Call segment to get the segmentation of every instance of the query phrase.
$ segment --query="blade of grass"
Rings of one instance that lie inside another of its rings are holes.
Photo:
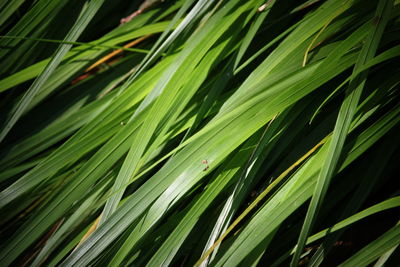
[[[32,40],[32,41],[43,42],[60,44],[77,45],[84,47],[98,48],[109,49],[115,49],[125,51],[147,54],[149,53],[149,50],[143,49],[134,48],[122,46],[112,45],[104,45],[96,43],[90,43],[73,41],[63,40],[48,39],[42,38],[24,37],[16,36],[0,35],[0,38],[11,39]]]
[[[400,245],[397,245],[395,246],[382,255],[374,265],[373,267],[381,267],[385,266],[386,261],[388,260],[399,246]]]

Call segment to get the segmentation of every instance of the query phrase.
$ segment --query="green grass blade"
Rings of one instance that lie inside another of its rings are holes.
[[[118,49],[126,51],[148,54],[149,50],[134,48],[112,45],[105,45],[94,43],[89,43],[73,41],[61,40],[50,39],[40,38],[24,37],[14,36],[10,36],[4,35],[6,36],[0,36],[0,38],[10,39],[14,39],[29,40],[40,42],[44,42],[60,44],[78,45],[84,47],[98,48],[109,49]]]
[[[374,265],[374,267],[383,267],[388,259],[389,259],[398,247],[400,245],[397,245],[395,246],[382,255]]]

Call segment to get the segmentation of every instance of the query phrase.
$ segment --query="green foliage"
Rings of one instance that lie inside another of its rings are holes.
[[[399,163],[400,87],[399,2],[387,0],[371,1],[352,0],[302,1],[221,0],[117,1],[16,0],[0,4],[0,192],[1,230],[0,265],[65,266],[174,266],[274,266],[323,265],[364,266],[376,262],[377,267],[393,260],[399,241],[399,188],[395,187]],[[139,8],[130,22],[120,24],[120,20]]]

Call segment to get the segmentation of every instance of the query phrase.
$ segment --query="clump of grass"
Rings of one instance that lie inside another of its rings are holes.
[[[109,265],[256,266],[321,265],[363,266],[374,263],[378,266],[395,263],[400,235],[397,213],[400,205],[399,188],[394,186],[398,169],[399,139],[399,7],[399,1],[344,1],[340,0],[287,2],[283,1],[200,0],[127,2],[95,0],[87,1],[17,1],[1,4],[0,21],[0,121],[0,207],[2,218],[0,265],[64,266]]]

